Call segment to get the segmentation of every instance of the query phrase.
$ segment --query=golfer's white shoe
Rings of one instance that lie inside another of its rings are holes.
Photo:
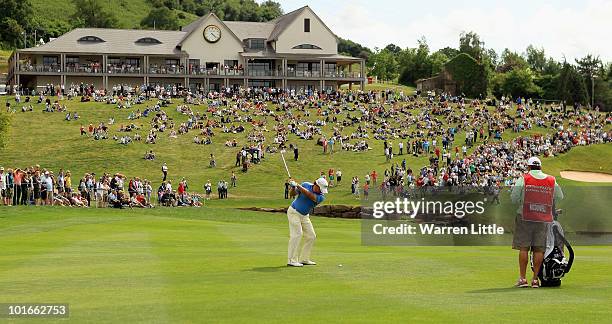
[[[287,266],[292,267],[303,267],[303,264],[298,262],[291,262],[287,264]]]
[[[316,265],[317,263],[311,260],[307,260],[300,262],[304,265]]]

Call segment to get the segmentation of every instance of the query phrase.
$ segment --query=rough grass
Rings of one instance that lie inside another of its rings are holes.
[[[376,83],[368,84],[366,83],[365,87],[365,91],[380,91],[384,90],[391,89],[397,92],[403,91],[405,95],[410,95],[414,92],[415,88],[413,87],[403,85],[394,83]],[[348,89],[348,85],[343,85],[342,88],[344,89]],[[358,89],[358,85],[353,87],[356,87],[353,89]]]
[[[318,239],[314,254],[319,266],[300,269],[284,267],[287,229],[285,216],[221,209],[162,209],[125,211],[46,208],[21,208],[9,214],[0,212],[0,303],[17,302],[47,302],[70,303],[70,322],[196,322],[201,320],[216,322],[417,322],[551,322],[551,312],[538,310],[555,309],[554,316],[566,322],[605,322],[612,314],[609,304],[612,294],[612,285],[606,270],[612,266],[612,248],[575,246],[577,257],[573,268],[559,289],[511,289],[516,277],[516,253],[507,247],[369,247],[360,245],[360,226],[358,221],[314,218]]]

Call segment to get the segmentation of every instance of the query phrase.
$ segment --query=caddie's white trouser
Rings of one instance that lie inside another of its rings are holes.
[[[296,210],[290,206],[287,211],[288,222],[289,224],[290,236],[288,244],[288,263],[310,260],[310,255],[312,247],[316,238],[316,235],[312,224],[310,220],[309,215],[303,216]],[[302,236],[304,236],[304,241],[301,255],[298,255],[298,250]]]

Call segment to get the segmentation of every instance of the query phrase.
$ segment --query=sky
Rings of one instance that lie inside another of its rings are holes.
[[[479,34],[486,47],[495,49],[499,55],[506,48],[523,54],[529,44],[544,48],[547,56],[560,60],[564,57],[569,61],[591,54],[599,55],[603,62],[612,61],[612,0],[556,0],[531,0],[495,1],[475,0],[471,1],[433,0],[426,1],[400,0],[274,0],[281,4],[285,13],[306,5],[313,9],[337,36],[355,41],[372,49],[376,47],[381,48],[391,43],[404,48],[417,46],[417,40],[424,36],[432,51],[448,46],[457,48],[461,31],[473,31]]]

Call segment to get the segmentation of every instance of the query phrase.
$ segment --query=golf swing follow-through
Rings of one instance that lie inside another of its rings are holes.
[[[328,191],[328,181],[324,178],[317,178],[314,183],[306,182],[299,184],[292,179],[282,151],[281,155],[285,168],[290,179],[290,197],[296,197],[287,210],[288,223],[289,223],[290,236],[288,244],[288,257],[287,266],[296,267],[301,267],[305,265],[316,265],[316,262],[312,261],[310,257],[311,252],[316,236],[314,229],[309,217],[311,210],[317,205],[323,202]],[[303,235],[305,240],[300,254],[299,252],[299,246]]]

